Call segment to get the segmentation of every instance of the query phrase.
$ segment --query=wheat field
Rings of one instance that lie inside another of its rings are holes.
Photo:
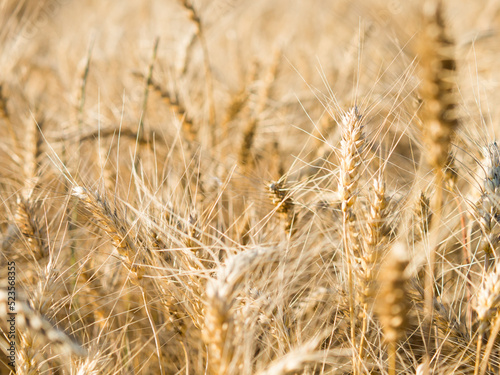
[[[500,147],[495,141],[500,131],[500,1],[302,0],[135,0],[5,0],[0,3],[0,374],[267,374],[496,374],[500,373]]]

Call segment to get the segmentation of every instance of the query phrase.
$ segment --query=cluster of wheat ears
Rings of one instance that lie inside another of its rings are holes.
[[[9,1],[0,4],[0,161],[0,314],[0,374],[440,374],[498,374],[500,367],[500,147],[494,140],[498,78],[488,67],[500,54],[492,52],[500,7],[497,0],[478,7],[435,0],[420,4],[368,1],[188,1]],[[8,265],[15,261],[16,319],[15,369],[9,359]],[[455,26],[459,19],[475,33],[472,38]],[[487,26],[474,30],[472,19]]]

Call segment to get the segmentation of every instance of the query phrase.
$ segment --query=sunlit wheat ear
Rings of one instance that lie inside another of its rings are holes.
[[[189,142],[194,142],[197,138],[197,133],[198,129],[196,127],[193,119],[192,119],[184,105],[180,102],[176,95],[169,92],[161,87],[153,78],[148,81],[151,89],[158,93],[165,104],[172,112],[174,114],[181,124],[182,132],[183,137]],[[191,144],[188,143],[188,147]]]
[[[388,200],[385,193],[385,184],[381,174],[372,180],[373,188],[373,193],[370,199],[370,206],[366,220],[366,232],[362,238],[363,244],[363,250],[357,260],[359,264],[357,268],[360,297],[363,302],[372,296],[373,291],[372,284],[375,278],[383,246],[387,241],[389,233],[389,228],[387,222],[387,210]]]
[[[44,125],[41,119],[38,123],[30,118],[30,123],[26,126],[24,151],[25,149],[24,158],[24,176],[25,178],[23,195],[24,199],[29,200],[37,184],[40,177],[40,170],[39,163],[42,152],[43,137],[41,133]]]
[[[180,0],[182,6],[188,11],[190,20],[196,25],[196,35],[200,42],[202,48],[205,74],[206,96],[208,107],[208,124],[212,143],[210,145],[215,146],[217,141],[216,136],[216,117],[213,82],[213,76],[209,58],[209,51],[205,35],[205,31],[204,24],[198,12],[191,1],[185,0]],[[188,47],[188,54],[193,41],[194,41],[194,38]]]
[[[341,204],[342,216],[342,231],[343,251],[347,266],[347,281],[349,304],[350,332],[350,338],[354,347],[356,344],[356,336],[355,327],[356,323],[355,314],[355,307],[356,291],[354,283],[354,261],[353,257],[359,254],[360,242],[359,235],[354,227],[355,214],[353,208],[359,194],[357,190],[363,151],[365,143],[361,121],[361,117],[358,112],[356,106],[344,114],[341,124],[342,138],[338,151],[340,164],[338,173],[339,173],[338,193]],[[358,354],[357,356],[354,350],[352,360],[358,370],[361,365]]]
[[[453,155],[449,154],[444,170],[444,186],[450,191],[455,191],[456,186],[458,177],[459,177],[459,173],[457,168],[456,161]]]
[[[363,133],[363,127],[361,123],[361,116],[355,107],[345,114],[342,119],[342,137],[339,152],[340,165],[339,172],[339,197],[342,203],[342,212],[352,214],[350,207],[356,202],[357,196],[357,190],[360,166],[362,161],[361,157],[364,147],[365,141]]]
[[[386,188],[384,180],[381,175],[380,175],[372,180],[373,188],[373,195],[370,204],[370,209],[367,223],[368,235],[366,241],[366,245],[373,246],[379,245],[385,240],[388,235],[387,213],[388,199],[386,195]]]
[[[5,120],[9,118],[10,116],[7,105],[7,99],[5,95],[4,94],[4,85],[2,84],[0,84],[0,119]]]
[[[269,184],[270,197],[272,202],[276,207],[277,212],[283,217],[285,227],[285,231],[288,233],[293,232],[293,224],[296,217],[294,212],[295,208],[295,204],[291,196],[289,191],[284,187],[284,181],[277,181]]]
[[[484,331],[488,325],[488,321],[496,314],[500,305],[500,263],[497,263],[496,267],[489,272],[485,274],[482,284],[477,296],[477,304],[476,308],[477,314],[477,318],[481,325],[479,330]]]
[[[251,86],[257,78],[259,64],[254,62],[251,66],[244,83],[240,90],[232,95],[229,103],[226,109],[226,113],[222,122],[223,133],[224,137],[227,137],[229,133],[228,125],[240,115],[242,119],[250,115],[250,108],[248,104],[251,93]]]
[[[0,289],[0,317],[4,323],[14,315],[7,315],[15,312],[16,328],[20,333],[27,332],[33,337],[36,335],[46,343],[51,343],[57,346],[61,353],[70,354],[74,354],[80,356],[85,356],[87,351],[63,332],[52,325],[48,320],[32,309],[26,300],[18,293],[16,293],[15,310],[13,311],[9,310],[8,297],[8,291],[4,289]]]
[[[358,112],[356,106],[344,114],[342,121],[342,137],[338,151],[339,155],[339,174],[338,193],[341,204],[341,208],[343,216],[343,234],[344,250],[350,265],[352,255],[359,255],[360,240],[359,235],[354,227],[355,213],[353,207],[359,195],[358,186],[363,158],[362,158],[365,145],[363,126],[361,122],[362,118]]]
[[[264,371],[257,373],[260,375],[284,375],[294,373],[300,373],[304,371],[304,367],[308,364],[319,363],[323,360],[325,355],[327,355],[326,351],[321,351],[315,350],[320,340],[314,337],[311,341],[294,348],[286,355],[271,363],[271,365]]]
[[[84,358],[75,365],[74,366],[74,372],[71,374],[80,375],[97,375],[102,374],[107,367],[108,363],[111,362],[111,358],[103,353],[95,351],[90,353],[90,349],[88,356]]]
[[[87,54],[85,59],[81,61],[77,69],[77,75],[78,79],[76,92],[74,94],[74,105],[75,117],[78,124],[78,130],[80,134],[82,129],[83,115],[83,111],[85,106],[86,94],[87,83],[89,75],[92,55],[93,43],[91,43],[88,49]]]
[[[486,254],[486,265],[488,265],[489,259],[493,254],[498,245],[499,240],[498,235],[494,230],[500,215],[500,149],[495,141],[483,150],[484,157],[483,166],[484,173],[483,186],[483,192],[477,205],[478,219],[483,235],[481,248]]]
[[[421,240],[428,234],[432,219],[433,215],[430,205],[430,198],[426,192],[421,192],[420,197],[417,203],[417,206],[414,210],[414,219],[415,225],[413,237],[413,241],[417,242]]]
[[[7,103],[8,103],[7,97],[4,88],[3,82],[0,86],[0,120],[6,124],[10,138],[11,136],[16,152],[20,149],[19,141],[14,129]]]
[[[477,319],[479,323],[479,333],[477,337],[477,347],[476,352],[475,375],[479,373],[480,362],[481,364],[483,335],[489,326],[489,322],[497,313],[500,306],[500,263],[497,263],[495,268],[484,275],[482,284],[477,296],[476,308],[477,315]]]
[[[410,302],[408,297],[407,278],[405,271],[409,263],[407,250],[404,244],[400,243],[396,243],[389,254],[387,260],[381,269],[379,279],[380,289],[375,301],[375,305],[383,330],[385,340],[389,346],[389,373],[395,374],[395,361],[397,344],[400,339],[404,337],[405,331],[408,321],[408,314],[410,307]]]
[[[415,374],[418,375],[426,375],[428,374],[433,375],[434,373],[434,371],[430,370],[429,369],[427,364],[423,363],[422,363],[417,366]]]
[[[259,266],[268,263],[275,254],[271,249],[257,248],[251,250],[247,250],[228,259],[225,266],[218,271],[217,279],[213,279],[208,282],[206,290],[206,302],[204,315],[203,340],[207,344],[209,352],[209,366],[213,374],[227,375],[231,368],[235,370],[235,353],[241,343],[238,339],[233,309],[237,301],[238,291],[242,288],[245,281]]]
[[[423,102],[421,114],[424,130],[424,138],[427,148],[426,152],[427,160],[431,166],[437,170],[441,169],[447,162],[452,137],[458,125],[457,115],[456,82],[456,65],[454,57],[454,43],[447,35],[447,29],[443,17],[442,1],[427,2],[424,17],[424,25],[419,47],[419,52],[422,81],[420,91]]]
[[[35,207],[36,198],[32,195],[40,177],[39,160],[41,156],[41,150],[42,142],[41,131],[42,123],[38,124],[32,120],[27,126],[24,142],[24,161],[23,166],[24,178],[24,184],[23,189],[17,200],[17,208],[14,217],[14,222],[10,227],[16,226],[15,230],[9,230],[7,238],[4,238],[4,248],[8,247],[13,238],[11,238],[13,233],[20,233],[26,242],[35,260],[38,260],[48,253],[45,238],[45,230],[36,216]]]
[[[248,173],[252,167],[252,152],[261,116],[266,108],[268,100],[272,94],[272,89],[276,78],[281,56],[281,52],[277,51],[264,79],[263,85],[260,89],[256,105],[248,121],[243,130],[243,136],[238,157],[238,162]]]
[[[404,245],[398,242],[388,255],[388,257],[381,270],[379,278],[380,288],[376,301],[377,312],[380,318],[386,341],[391,342],[396,342],[404,335],[404,331],[407,323],[407,314],[410,307],[407,292],[407,278],[404,271],[409,263],[408,255]]]
[[[233,326],[233,319],[229,314],[232,303],[234,302],[226,299],[232,297],[223,292],[222,293],[215,287],[209,284],[206,295],[207,301],[207,305],[205,315],[205,332],[204,340],[208,345],[212,358],[212,366],[214,373],[226,374],[230,363],[234,354],[234,344],[230,340],[231,331]]]
[[[381,172],[377,177],[373,179],[373,195],[370,200],[370,208],[366,223],[367,232],[363,237],[364,246],[361,253],[356,260],[358,264],[356,268],[358,279],[358,284],[359,298],[363,306],[363,321],[361,339],[359,348],[360,356],[363,358],[365,354],[364,352],[365,336],[367,331],[369,310],[369,306],[368,301],[373,295],[376,276],[379,266],[379,262],[383,246],[389,234],[387,223],[387,207],[388,203],[385,192],[385,184]]]
[[[33,258],[37,260],[42,258],[49,253],[46,242],[45,229],[41,225],[35,214],[33,204],[26,202],[23,198],[19,197],[15,217],[15,224],[26,242],[30,251],[31,251]]]
[[[143,275],[143,269],[137,264],[138,250],[130,235],[130,228],[124,219],[118,216],[116,210],[113,212],[107,203],[105,199],[96,193],[92,193],[80,186],[75,186],[72,191],[72,195],[77,198],[89,212],[98,225],[108,236],[111,240],[117,251],[122,258],[126,267],[136,275],[139,280]]]

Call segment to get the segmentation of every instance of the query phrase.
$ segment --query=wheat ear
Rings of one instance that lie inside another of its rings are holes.
[[[123,218],[118,217],[116,210],[113,212],[104,198],[97,193],[92,193],[80,186],[75,186],[72,191],[72,195],[77,198],[92,215],[99,227],[101,227],[111,240],[117,251],[122,258],[124,265],[137,276],[138,280],[142,278],[143,272],[142,268],[136,263],[136,259],[139,254],[136,246],[130,235],[129,231]]]
[[[477,209],[479,218],[479,222],[483,236],[481,248],[485,253],[485,269],[488,269],[490,259],[494,254],[499,242],[498,236],[493,232],[497,222],[497,218],[500,213],[500,149],[495,141],[483,150],[484,156],[483,166],[485,175],[483,181],[483,193],[477,205]]]
[[[156,59],[159,43],[159,39],[158,36],[155,40],[154,46],[148,69],[148,73],[145,82],[141,115],[140,119],[138,139],[142,139],[144,130],[144,120],[147,112],[147,108],[149,92],[152,81],[153,75],[154,64]]]
[[[432,323],[434,291],[434,268],[438,238],[438,230],[440,225],[441,217],[443,186],[443,168],[448,160],[452,138],[458,125],[455,93],[456,89],[456,63],[454,57],[454,43],[447,35],[447,30],[444,20],[442,0],[427,2],[424,11],[424,27],[419,51],[422,76],[420,91],[423,102],[421,115],[424,131],[424,140],[427,146],[426,154],[428,163],[433,167],[436,177],[436,192],[432,204],[434,216],[434,226],[429,243],[429,258],[425,286],[425,296],[427,312],[426,321]],[[428,333],[426,349],[430,344],[430,332]],[[430,330],[432,325],[428,324]],[[429,360],[429,353],[426,354]]]
[[[236,323],[232,311],[236,302],[236,298],[246,279],[255,269],[269,261],[275,254],[268,249],[257,248],[251,250],[247,250],[228,259],[225,266],[218,271],[217,278],[209,281],[206,290],[205,323],[203,329],[203,339],[208,347],[211,360],[210,367],[214,374],[224,375],[229,373],[234,364],[237,347],[235,327]]]
[[[477,314],[477,318],[480,324],[477,345],[475,375],[479,374],[479,369],[481,354],[481,348],[483,339],[483,335],[491,319],[495,314],[500,306],[500,263],[497,263],[495,269],[485,274],[481,288],[477,296],[477,304],[476,308]]]
[[[156,353],[158,360],[160,371],[163,372],[162,357],[158,335],[152,315],[150,310],[150,306],[144,285],[141,281],[144,274],[144,268],[136,262],[138,257],[142,257],[136,244],[132,239],[130,235],[130,227],[124,218],[119,217],[116,209],[112,212],[104,197],[103,199],[97,192],[92,193],[80,186],[75,186],[72,191],[72,195],[80,200],[96,221],[99,227],[104,230],[112,242],[120,256],[123,264],[136,277],[133,280],[140,288],[145,311],[149,321],[153,334],[156,347]]]
[[[359,347],[360,358],[363,358],[364,352],[365,337],[368,327],[368,312],[369,306],[368,301],[373,295],[373,287],[375,282],[378,265],[380,259],[382,247],[389,233],[387,222],[387,207],[388,203],[385,192],[385,184],[382,177],[382,172],[377,177],[372,180],[373,186],[373,195],[370,202],[370,210],[366,222],[367,232],[363,238],[364,244],[362,253],[357,260],[359,264],[356,270],[358,274],[359,294],[360,299],[363,306],[363,315],[362,330]]]
[[[11,137],[13,141],[15,150],[21,150],[19,141],[17,136],[14,130],[14,128],[8,108],[7,103],[7,98],[4,92],[4,84],[0,84],[0,119],[7,123],[8,130]]]
[[[352,345],[356,346],[355,337],[355,313],[354,309],[355,297],[355,292],[353,276],[353,257],[358,251],[359,246],[357,237],[352,229],[351,222],[354,218],[353,206],[357,199],[358,194],[357,190],[360,168],[362,161],[361,157],[365,143],[361,121],[361,117],[358,112],[355,106],[342,117],[342,137],[339,152],[340,162],[338,192],[341,203],[342,217],[342,234],[344,251],[347,263],[348,271],[348,286],[349,302],[350,328]],[[355,368],[359,368],[360,364],[359,359],[354,349],[353,354],[353,363],[359,364]]]
[[[205,74],[205,79],[206,91],[209,113],[208,124],[211,137],[211,144],[213,148],[217,145],[216,116],[214,94],[214,87],[212,70],[209,57],[209,51],[205,35],[203,23],[199,14],[191,2],[187,0],[180,0],[182,5],[189,13],[189,17],[196,27],[196,34],[200,42],[203,53],[203,58]]]
[[[29,332],[33,335],[38,334],[48,342],[52,343],[60,347],[61,352],[80,356],[84,356],[88,353],[82,346],[77,343],[66,334],[52,325],[49,321],[34,310],[29,304],[26,299],[22,297],[19,293],[16,293],[15,311],[10,310],[9,299],[9,294],[7,290],[0,288],[0,317],[4,322],[9,318],[12,313],[16,313],[16,320],[17,328],[20,332],[24,331]]]
[[[267,102],[272,92],[273,85],[278,71],[279,64],[281,60],[281,52],[277,51],[264,79],[263,84],[258,97],[255,109],[243,131],[243,139],[240,148],[238,163],[249,171],[251,166],[251,162],[250,158],[259,122],[259,118],[266,108]]]
[[[151,77],[148,81],[151,89],[159,94],[162,100],[166,105],[173,113],[182,125],[182,129],[184,138],[188,141],[188,145],[196,140],[197,135],[197,131],[193,120],[189,115],[186,109],[182,103],[176,98],[176,96],[167,91],[163,89],[159,83],[158,83]],[[144,77],[141,73],[133,73],[138,76]]]
[[[293,232],[293,224],[296,217],[294,211],[295,205],[293,200],[289,192],[285,189],[283,180],[278,181],[270,183],[269,186],[270,195],[272,203],[276,206],[276,211],[283,217],[285,225],[285,231],[288,233]]]
[[[424,27],[419,51],[420,57],[420,65],[422,69],[422,79],[420,92],[423,102],[421,113],[424,129],[425,141],[427,145],[427,159],[430,165],[438,170],[444,166],[448,160],[452,137],[458,125],[456,106],[455,90],[456,63],[454,57],[454,43],[447,35],[447,29],[443,17],[442,0],[434,2],[429,2],[425,10]]]
[[[44,228],[40,224],[35,214],[33,206],[30,202],[26,202],[23,198],[18,198],[17,209],[15,216],[15,222],[19,231],[23,236],[27,243],[35,260],[41,259],[48,254],[48,250],[46,242],[46,237]]]
[[[405,270],[409,263],[408,255],[405,245],[397,242],[392,249],[387,260],[381,270],[379,278],[380,289],[375,302],[377,311],[383,330],[385,339],[388,344],[389,350],[388,354],[389,364],[389,375],[396,375],[396,354],[397,344],[404,334],[404,331],[407,324],[407,316],[410,306],[407,294],[407,277],[405,274]]]
[[[84,64],[78,73],[78,77],[79,79],[77,91],[75,97],[75,107],[78,126],[78,131],[81,135],[82,131],[83,119],[83,112],[85,105],[87,84],[89,75],[93,48],[94,40],[92,40],[89,46],[85,60]]]
[[[258,68],[258,63],[253,63],[247,77],[247,78],[238,92],[232,95],[230,103],[227,107],[225,115],[222,124],[224,139],[229,135],[229,131],[228,127],[230,122],[234,120],[241,112],[243,112],[241,117],[243,118],[249,115],[250,111],[249,110],[248,103],[251,93],[250,89],[250,85],[256,80],[257,76]]]

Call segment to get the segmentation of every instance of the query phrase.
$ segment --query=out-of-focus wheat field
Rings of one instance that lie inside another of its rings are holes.
[[[500,1],[464,1],[189,0],[141,1],[3,0],[0,7],[0,374],[453,374],[497,374],[500,369],[500,264],[500,150],[495,141],[500,128]]]

